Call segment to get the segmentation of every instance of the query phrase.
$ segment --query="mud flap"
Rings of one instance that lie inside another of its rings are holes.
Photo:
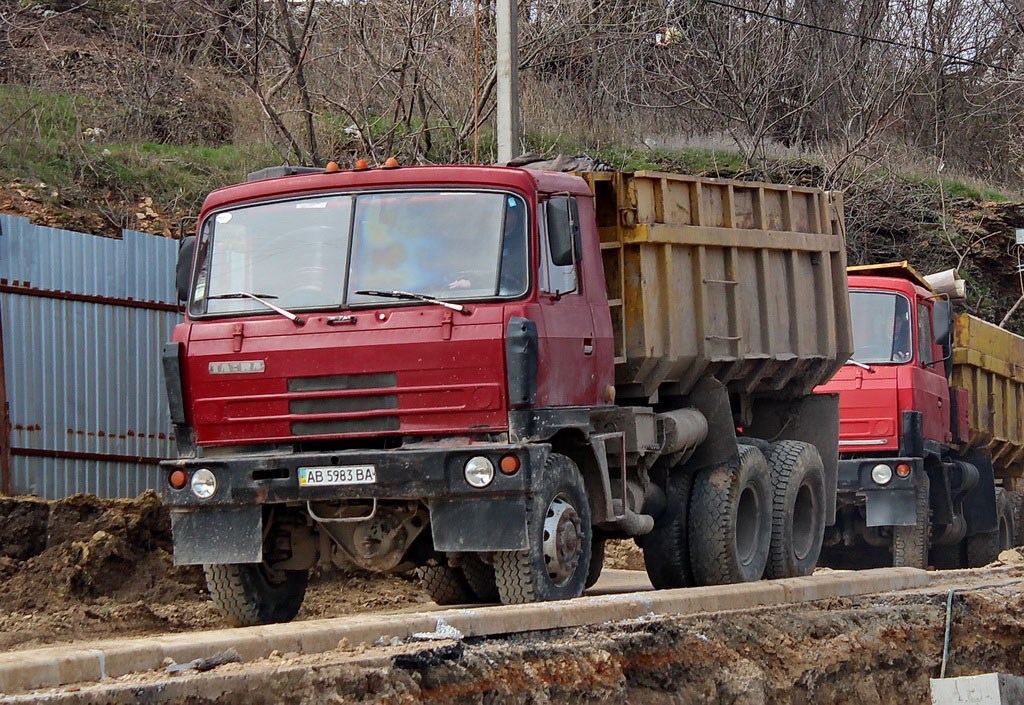
[[[262,509],[258,506],[227,506],[223,507],[185,508],[171,508],[171,517],[175,565],[258,563],[262,561]]]
[[[912,526],[917,523],[916,506],[916,490],[912,487],[905,489],[893,489],[871,490],[857,492],[857,496],[864,497],[866,510],[866,526],[870,527],[879,526]]]
[[[482,498],[432,499],[429,504],[431,526],[434,548],[443,552],[468,552],[525,550],[529,548],[527,533],[527,497],[522,496],[509,498]]]

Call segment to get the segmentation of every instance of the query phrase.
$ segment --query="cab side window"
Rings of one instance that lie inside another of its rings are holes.
[[[543,204],[543,212],[540,221],[540,234],[541,256],[539,278],[540,290],[545,293],[562,294],[579,293],[578,266],[581,255],[580,227],[576,199],[572,197],[553,197]]]

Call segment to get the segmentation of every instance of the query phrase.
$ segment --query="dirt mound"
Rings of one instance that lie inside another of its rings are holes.
[[[91,495],[78,495],[56,502],[16,499],[0,501],[0,555],[4,556],[3,569],[6,589],[0,593],[0,608],[20,611],[53,606],[54,600],[77,601],[106,597],[161,602],[199,594],[202,576],[198,568],[174,568],[171,559],[172,543],[167,515],[156,494],[150,491],[133,500],[101,500]]]
[[[223,621],[209,600],[202,571],[198,566],[174,567],[169,516],[155,493],[148,492],[135,499],[102,500],[90,495],[78,495],[56,502],[27,497],[0,498],[0,649],[27,648],[58,641],[223,627]],[[365,611],[395,610],[429,600],[411,579],[353,571],[335,571],[313,576],[299,619],[330,617]]]
[[[634,570],[645,571],[643,552],[633,539],[611,539],[606,542],[604,567],[611,569]]]

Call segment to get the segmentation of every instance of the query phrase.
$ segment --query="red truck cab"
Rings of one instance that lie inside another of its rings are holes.
[[[967,399],[963,389],[951,387],[948,376],[952,348],[949,301],[905,263],[849,268],[849,283],[854,352],[847,364],[817,391],[838,393],[840,398],[839,470],[837,508],[840,520],[826,538],[826,544],[843,545],[848,554],[861,540],[874,548],[889,548],[894,565],[929,566],[929,545],[956,545],[970,532],[989,528],[984,520],[971,526],[964,520],[964,500],[978,484],[979,476],[991,477],[991,462],[984,458],[960,458],[957,445],[966,439]]]
[[[201,210],[186,291],[186,316],[164,351],[164,368],[181,457],[166,462],[177,564],[266,564],[275,541],[264,534],[273,525],[285,550],[276,560],[279,581],[309,559],[308,533],[299,530],[307,514],[331,529],[349,559],[380,571],[397,567],[410,550],[463,552],[525,549],[530,499],[551,446],[538,443],[565,429],[587,428],[592,408],[610,405],[614,396],[612,331],[591,193],[583,179],[565,174],[487,167],[412,167],[363,171],[323,171],[260,179],[212,192]],[[589,547],[577,547],[584,532],[580,521],[561,524],[558,539],[575,550],[567,565],[586,564]]]

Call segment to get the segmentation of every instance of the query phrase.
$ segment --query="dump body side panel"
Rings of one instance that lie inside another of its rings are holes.
[[[968,314],[955,315],[952,386],[966,388],[968,397],[968,419],[969,439],[964,452],[971,448],[988,448],[998,478],[1024,478],[1024,364],[1024,338]]]
[[[702,377],[715,376],[733,392],[791,398],[802,396],[831,377],[852,352],[841,197],[815,189],[646,172],[584,175],[594,191],[612,322],[615,336],[616,384],[621,398],[649,398],[657,394],[686,395]]]

